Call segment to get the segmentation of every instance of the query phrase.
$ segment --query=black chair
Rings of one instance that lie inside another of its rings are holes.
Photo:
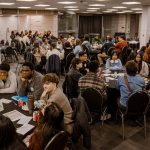
[[[115,49],[115,47],[110,47],[107,52],[107,55],[110,56],[111,56],[112,51],[116,50]]]
[[[123,47],[121,52],[119,56],[120,59],[122,63],[122,65],[125,65],[127,61],[128,57],[128,46],[124,46],[126,47]]]
[[[119,106],[119,111],[121,116],[122,122],[122,126],[123,140],[125,139],[124,128],[124,117],[128,115],[141,116],[143,115],[144,119],[144,124],[145,138],[146,136],[146,114],[148,110],[149,106],[149,97],[147,93],[143,91],[139,91],[141,92],[136,92],[130,95],[130,97],[128,99],[127,105],[126,109],[122,109],[120,106],[120,104],[118,104]]]
[[[66,57],[65,66],[64,70],[65,68],[65,72],[66,74],[69,70],[70,65],[72,60],[75,56],[76,55],[72,52],[70,52]]]
[[[86,90],[85,88],[85,92],[84,90],[82,94],[81,92],[81,95],[85,100],[89,109],[90,113],[91,111],[91,115],[93,118],[93,114],[97,114],[100,118],[100,115],[102,115],[102,118],[105,118],[104,117],[106,113],[107,107],[104,107],[102,94],[97,90],[93,88],[87,88]],[[104,119],[103,119],[102,120],[102,124],[103,126]]]
[[[10,46],[6,47],[6,48],[4,52],[5,61],[9,63],[18,61],[18,59],[16,51]]]
[[[68,138],[67,134],[63,131],[61,131],[55,135],[48,143],[45,147],[44,150],[64,150],[64,149],[67,144]]]

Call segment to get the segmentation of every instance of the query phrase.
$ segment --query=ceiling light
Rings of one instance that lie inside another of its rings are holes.
[[[111,8],[119,9],[123,9],[128,7],[120,6],[115,6]]]
[[[77,14],[73,11],[67,11],[67,13],[72,15]]]
[[[14,5],[14,3],[0,3],[0,5]]]
[[[15,0],[18,1],[23,1],[27,2],[38,1],[36,0]]]
[[[58,2],[56,3],[63,4],[75,4],[77,2],[65,1],[61,1],[63,2]]]
[[[89,9],[94,10],[99,9],[101,8],[86,8]]]
[[[134,12],[132,10],[124,10],[123,12],[127,13]]]
[[[106,6],[102,4],[91,4],[87,6],[97,7]]]
[[[126,12],[124,12],[117,12],[115,13],[122,14]]]
[[[67,9],[70,11],[78,11],[80,9]]]
[[[142,10],[142,8],[131,8],[131,10]]]
[[[114,11],[118,11],[118,9],[107,9],[107,11],[109,11],[113,12]]]
[[[63,8],[72,8],[70,9],[74,8],[78,8],[78,6],[66,6]]]
[[[24,7],[18,7],[18,9],[28,9],[32,7],[26,7],[22,6]]]
[[[57,10],[57,8],[44,8],[47,10]]]
[[[34,6],[43,7],[47,7],[51,5],[43,4],[39,4],[38,5],[34,5]]]
[[[122,4],[132,5],[141,4],[141,2],[122,2]]]

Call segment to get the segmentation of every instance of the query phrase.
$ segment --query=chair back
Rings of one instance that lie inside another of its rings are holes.
[[[61,69],[61,62],[59,56],[55,54],[54,54],[50,56],[49,56],[48,60],[47,60],[45,68],[46,68],[46,73],[57,73],[55,74],[60,75]]]
[[[68,136],[67,135],[64,131],[61,131],[55,135],[48,143],[45,147],[44,150],[64,150],[64,149],[66,145],[68,140]]]
[[[65,71],[67,73],[69,70],[70,65],[72,60],[75,56],[76,55],[72,52],[70,52],[66,57]]]
[[[90,112],[94,112],[101,113],[102,108],[103,100],[101,93],[97,90],[93,88],[87,88],[86,90],[85,88],[85,92],[84,90],[82,94],[81,94],[83,98],[84,98],[87,103],[87,105],[89,109]]]
[[[110,47],[107,52],[107,55],[110,56],[111,56],[112,51],[116,50],[115,49],[115,47]]]
[[[147,112],[148,108],[147,110],[149,102],[149,97],[147,93],[143,91],[139,91],[141,92],[136,92],[130,95],[130,96],[127,103],[127,112],[134,115],[135,114],[139,115]]]

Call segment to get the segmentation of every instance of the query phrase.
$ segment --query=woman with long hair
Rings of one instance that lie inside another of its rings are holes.
[[[123,67],[120,59],[119,59],[117,54],[116,51],[112,51],[110,58],[107,59],[106,64],[106,69],[115,70],[119,70],[123,69]]]
[[[42,114],[43,112],[43,117],[39,126],[34,132],[32,136],[29,141],[29,150],[43,150],[52,137],[61,130],[62,130],[64,114],[61,108],[55,103],[51,103],[51,104],[44,109],[43,108]]]
[[[20,138],[19,139],[17,132],[16,134],[16,129],[13,124],[11,120],[8,118],[2,115],[0,117],[0,150],[27,150],[27,148]]]
[[[147,77],[149,74],[149,68],[146,62],[144,62],[142,58],[142,54],[138,53],[137,54],[134,60],[138,67],[138,73],[143,76]]]

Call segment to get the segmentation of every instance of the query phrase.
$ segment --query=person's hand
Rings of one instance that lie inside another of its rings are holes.
[[[19,73],[19,78],[22,83],[22,84],[27,85],[28,80],[27,80],[22,72]]]

